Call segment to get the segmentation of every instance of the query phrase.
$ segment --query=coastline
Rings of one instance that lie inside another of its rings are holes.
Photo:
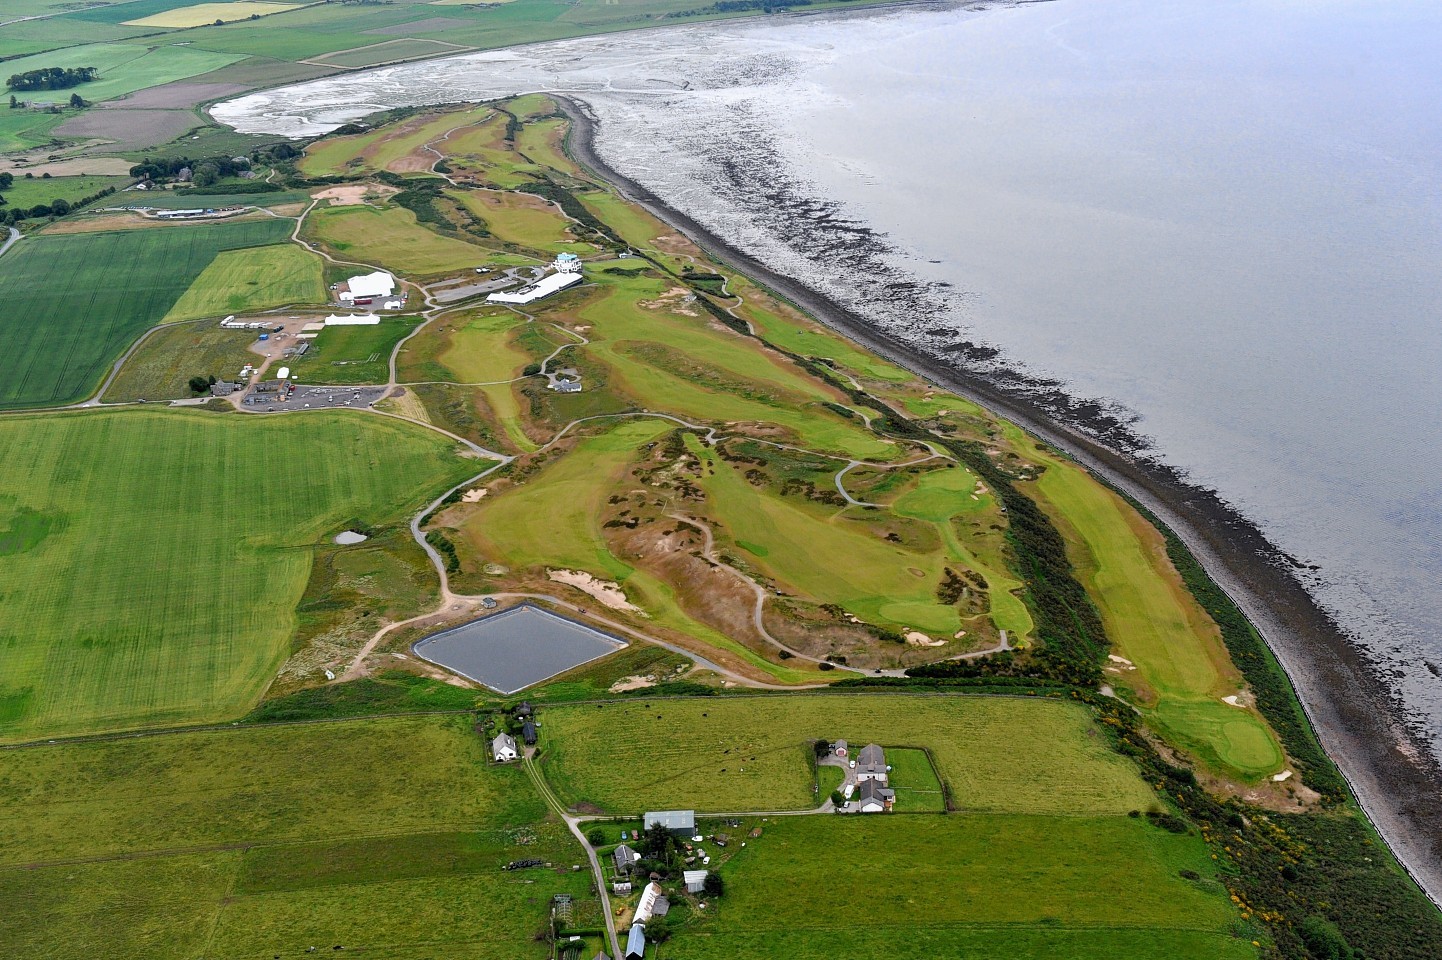
[[[594,135],[599,122],[582,100],[550,94],[573,121],[567,146],[575,158],[665,223],[692,238],[714,256],[792,302],[819,321],[926,380],[978,402],[1070,455],[1113,487],[1145,506],[1172,530],[1251,621],[1282,666],[1324,750],[1346,778],[1360,807],[1399,861],[1432,901],[1442,907],[1442,764],[1412,735],[1393,703],[1392,694],[1360,652],[1291,572],[1289,560],[1250,522],[1211,491],[1194,487],[1167,466],[1116,451],[1079,429],[1059,421],[1033,399],[974,372],[946,364],[876,329],[858,314],[755,260],[606,164],[594,151]]]

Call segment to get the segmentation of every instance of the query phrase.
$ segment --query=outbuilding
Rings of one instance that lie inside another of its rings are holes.
[[[535,746],[538,740],[538,732],[535,722],[530,719],[526,719],[522,726],[522,740],[526,746]]]
[[[695,813],[691,810],[679,810],[675,811],[657,811],[645,813],[643,820],[643,827],[646,831],[657,824],[663,824],[672,835],[680,837],[690,837],[695,834]]]
[[[703,891],[706,878],[709,872],[705,870],[689,870],[683,872],[683,880],[687,893],[699,893]]]
[[[624,956],[625,960],[643,960],[645,952],[646,942],[643,923],[633,923],[628,937]]]
[[[342,302],[352,302],[358,300],[372,300],[378,297],[391,297],[395,289],[395,282],[392,275],[381,270],[370,274],[352,277],[346,281],[347,290],[339,292],[338,297]]]

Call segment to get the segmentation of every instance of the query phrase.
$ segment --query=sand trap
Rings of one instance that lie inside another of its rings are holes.
[[[1294,773],[1288,769],[1270,778],[1275,782],[1283,782],[1290,778]]]
[[[915,646],[930,647],[935,647],[944,645],[946,641],[942,640],[933,640],[927,634],[917,631],[910,631],[906,633],[905,638],[907,643]]]
[[[354,531],[345,531],[333,537],[335,544],[346,545],[358,544],[365,541],[369,538],[365,535]]]
[[[609,688],[609,692],[618,693],[647,688],[656,685],[657,681],[648,676],[632,675],[620,679]]]
[[[478,502],[487,495],[488,491],[486,488],[474,488],[464,492],[460,500],[465,503],[471,503]]]
[[[620,586],[613,582],[601,580],[588,573],[569,570],[548,571],[548,579],[574,587],[588,594],[610,609],[634,612],[641,612],[639,608],[629,602]]]
[[[1110,661],[1122,665],[1127,669],[1135,669],[1135,665],[1129,660],[1123,657],[1109,653],[1108,657]]]
[[[1241,703],[1239,698],[1236,694],[1222,698],[1223,702],[1232,706],[1245,709],[1245,705]]]

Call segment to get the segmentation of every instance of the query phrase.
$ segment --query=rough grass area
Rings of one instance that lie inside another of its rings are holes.
[[[812,808],[821,802],[813,792],[807,754],[814,739],[846,739],[851,743],[930,748],[956,808],[969,811],[1075,814],[1123,813],[1148,809],[1157,801],[1130,762],[1115,754],[1086,711],[1069,703],[1018,698],[816,694],[807,696],[730,698],[579,705],[547,709],[543,736],[546,776],[567,803],[592,803],[610,812],[631,814],[648,809],[689,808],[712,812]]]
[[[537,197],[522,193],[489,191],[451,191],[450,195],[485,222],[490,233],[503,242],[554,253],[565,252],[586,253],[592,247],[578,246],[568,232],[568,221],[553,205]]]
[[[1240,676],[1230,662],[1216,626],[1186,589],[1170,561],[1161,535],[1116,495],[1076,466],[1048,457],[1048,467],[1036,483],[1057,522],[1071,533],[1067,541],[1086,586],[1098,605],[1116,654],[1131,663],[1114,663],[1110,670],[1117,681],[1134,689],[1152,721],[1171,741],[1187,748],[1213,768],[1251,780],[1277,772],[1286,760],[1273,733],[1255,709],[1227,704],[1221,698],[1245,693]]]
[[[426,143],[462,136],[467,128],[493,115],[490,107],[477,108],[440,114],[426,113],[361,134],[328,138],[311,145],[297,165],[303,174],[316,177],[373,173],[393,168],[403,158],[415,155],[421,170],[427,170],[437,157],[421,150]],[[435,144],[444,151],[445,142]],[[398,53],[387,60],[405,55]]]
[[[218,379],[233,380],[245,364],[259,361],[259,357],[248,349],[257,339],[254,331],[221,329],[214,323],[182,323],[164,326],[152,333],[128,359],[101,398],[105,402],[172,400],[193,397],[188,381],[195,376],[214,376]]]
[[[312,347],[304,356],[292,359],[289,364],[294,374],[306,383],[325,384],[385,384],[389,375],[389,358],[397,342],[413,330],[417,318],[387,318],[372,326],[339,326],[326,328],[312,343]]]
[[[316,208],[306,219],[305,232],[307,238],[322,244],[342,259],[351,259],[368,264],[378,264],[398,272],[422,276],[470,269],[486,262],[490,251],[485,248],[435,233],[418,222],[412,211],[399,207],[374,207],[367,205]]]
[[[128,411],[0,419],[0,461],[11,465],[0,477],[0,530],[37,530],[0,553],[0,576],[7,598],[0,606],[0,637],[6,661],[0,696],[15,705],[0,714],[0,738],[15,739],[235,717],[251,707],[287,652],[315,544],[355,517],[373,527],[396,522],[474,466],[451,455],[450,442],[407,424],[354,414],[319,412],[303,418],[257,418],[201,413]]]
[[[0,313],[0,409],[68,403],[81,399],[96,385],[106,367],[143,331],[159,321],[221,251],[278,243],[289,233],[290,221],[270,220],[27,238],[0,259],[0,284],[8,293]]]
[[[561,824],[551,822],[524,771],[486,765],[484,744],[462,717],[373,720],[303,726],[259,727],[45,747],[0,753],[0,812],[7,825],[0,843],[0,941],[15,958],[154,958],[303,956],[313,946],[388,957],[544,958],[549,954],[529,937],[544,921],[551,894],[585,895],[589,875],[540,869],[510,874],[499,869],[510,860],[532,857],[567,864],[580,854]]]
[[[205,269],[165,317],[165,322],[233,314],[295,304],[324,304],[327,298],[322,276],[322,262],[319,256],[296,245],[287,243],[240,251],[223,252]]]
[[[763,836],[735,854],[722,871],[727,893],[681,927],[666,954],[694,958],[826,960],[847,956],[883,956],[902,960],[1002,957],[1151,960],[1158,957],[1198,960],[1256,957],[1250,934],[1244,932],[1200,838],[1169,834],[1142,821],[1119,816],[1062,818],[1019,815],[781,817],[765,825]],[[1200,880],[1183,880],[1179,870],[1193,870]]]

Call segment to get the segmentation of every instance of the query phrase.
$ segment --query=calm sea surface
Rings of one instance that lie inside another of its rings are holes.
[[[356,74],[247,97],[213,111],[244,130],[309,135],[383,107],[547,90],[578,95],[601,117],[598,151],[615,167],[730,241],[934,351],[963,339],[997,346],[1007,364],[1061,381],[1070,394],[1104,400],[1165,460],[1219,491],[1291,555],[1318,567],[1308,586],[1386,669],[1415,721],[1442,745],[1442,560],[1442,56],[1442,5],[1427,0],[1057,0],[984,9],[941,6],[681,28],[543,45]]]

